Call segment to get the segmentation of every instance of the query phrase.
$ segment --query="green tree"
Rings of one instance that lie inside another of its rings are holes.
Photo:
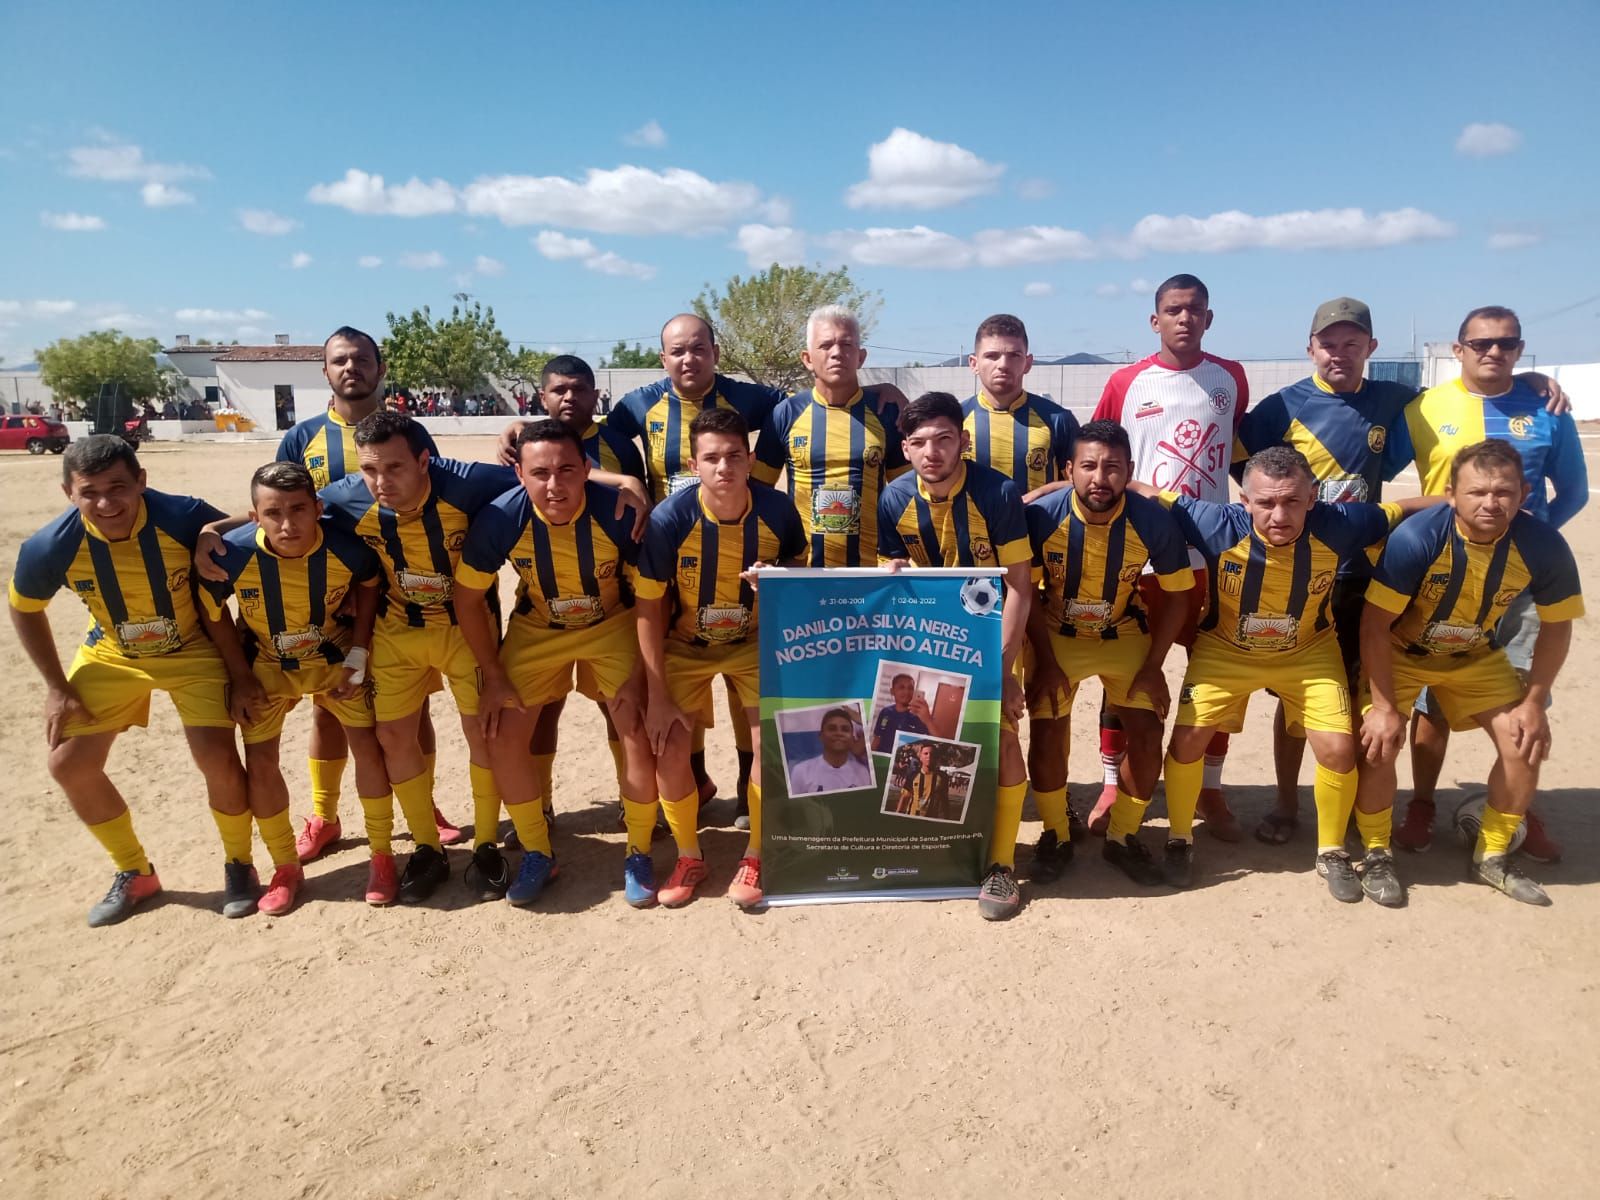
[[[106,383],[120,384],[125,400],[136,403],[161,396],[163,382],[154,357],[161,347],[158,340],[129,338],[113,328],[70,339],[61,339],[36,352],[41,380],[70,414],[76,416],[86,410]]]
[[[389,368],[389,381],[396,386],[411,388],[442,387],[471,393],[493,377],[503,376],[512,357],[509,343],[496,324],[492,308],[484,308],[475,302],[469,305],[454,305],[448,318],[433,319],[427,305],[406,315],[386,314],[390,332],[383,342],[383,354]]]
[[[620,339],[615,345],[608,356],[602,358],[599,364],[600,369],[656,369],[660,367],[661,362],[658,350],[646,348],[636,343],[630,348]]]
[[[832,271],[775,265],[749,278],[732,277],[719,295],[709,283],[692,304],[694,311],[713,325],[721,351],[721,370],[744,375],[764,385],[792,391],[809,377],[799,357],[805,345],[805,322],[811,310],[834,303],[851,309],[860,319],[863,341],[873,328],[882,295],[857,288],[844,266]]]
[[[508,356],[501,378],[518,387],[530,397],[538,385],[545,365],[554,355],[550,352],[524,347]]]

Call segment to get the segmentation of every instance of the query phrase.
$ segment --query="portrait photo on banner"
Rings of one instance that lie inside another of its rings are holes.
[[[779,712],[776,717],[788,796],[829,794],[877,787],[876,769],[867,750],[863,717],[864,701],[843,700],[833,703]]]
[[[874,754],[889,754],[894,750],[897,733],[930,734],[938,738],[953,739],[959,735],[966,703],[971,687],[971,676],[931,667],[884,660],[879,663],[874,686],[870,745]]]
[[[903,732],[896,734],[881,810],[883,814],[944,823],[960,823],[964,821],[981,749],[979,745]]]

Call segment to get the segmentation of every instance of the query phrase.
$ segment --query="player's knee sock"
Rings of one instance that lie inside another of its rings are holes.
[[[1389,806],[1377,813],[1367,813],[1357,809],[1355,813],[1355,819],[1363,844],[1367,850],[1382,849],[1389,850],[1392,826],[1393,807]]]
[[[1222,785],[1222,772],[1229,745],[1230,737],[1228,733],[1219,731],[1213,734],[1206,748],[1203,761],[1204,769],[1201,786],[1205,790],[1213,790],[1220,789]]]
[[[432,773],[426,771],[405,781],[392,781],[393,791],[416,846],[427,845],[442,852],[442,847],[434,817]]]
[[[369,851],[373,854],[392,854],[392,836],[394,820],[394,801],[392,793],[377,797],[360,797],[366,834],[369,844]]]
[[[255,818],[263,842],[267,849],[275,867],[299,863],[289,811],[286,807],[275,815]]]
[[[535,800],[518,804],[507,804],[505,807],[525,851],[537,851],[553,858],[549,827],[541,802]]]
[[[313,809],[315,815],[327,822],[337,822],[342,778],[347,760],[344,756],[336,759],[321,759],[309,757],[307,761]]]
[[[1508,853],[1512,840],[1523,819],[1521,815],[1504,813],[1485,803],[1483,811],[1480,832],[1474,849],[1473,862],[1482,862],[1485,858]]]
[[[151,870],[148,858],[134,831],[130,812],[125,809],[123,813],[111,820],[87,826],[88,830],[102,846],[111,858],[118,872],[135,871],[147,875]]]
[[[553,813],[553,772],[554,754],[532,754],[533,770],[541,806],[547,814]]]
[[[1169,838],[1187,841],[1193,841],[1193,823],[1206,767],[1203,761],[1184,763],[1178,762],[1169,753],[1165,759],[1163,770],[1170,830]]]
[[[469,763],[470,786],[473,799],[474,823],[474,848],[486,844],[495,844],[498,840],[498,829],[500,817],[501,799],[491,768]]]
[[[736,750],[742,753],[749,753],[752,748],[751,730],[741,711],[731,704],[733,731]]]
[[[1343,848],[1354,804],[1359,775],[1355,769],[1343,773],[1332,771],[1319,764],[1315,770],[1314,795],[1317,811],[1319,853]]]
[[[623,816],[626,828],[627,854],[649,854],[658,810],[658,802],[653,798],[648,801],[633,801],[624,797],[622,801]]]
[[[999,785],[996,790],[996,801],[993,832],[990,852],[988,856],[990,863],[1010,868],[1015,866],[1015,845],[1020,827],[1022,811],[1027,786],[1026,781],[1011,785]]]
[[[1045,791],[1035,790],[1034,797],[1037,810],[1045,828],[1054,831],[1061,842],[1070,840],[1067,799],[1067,788],[1064,784],[1061,788]]]
[[[253,819],[248,810],[238,814],[223,813],[213,808],[211,813],[221,837],[226,861],[251,863],[253,859],[252,837],[253,833]]]
[[[736,794],[742,798],[747,798],[754,762],[754,752],[749,749],[739,749],[737,753],[738,765],[738,777]]]
[[[436,777],[436,767],[437,753],[424,753],[424,775],[426,779],[430,796],[430,806],[432,802],[431,798],[434,792]]]
[[[678,849],[679,855],[694,858],[703,858],[699,842],[697,830],[698,818],[698,792],[694,791],[679,799],[660,798],[660,802]]]
[[[692,732],[690,760],[691,770],[697,784],[702,786],[708,779],[705,762],[706,727],[697,721]]]
[[[1128,835],[1136,835],[1142,823],[1144,814],[1150,802],[1132,796],[1119,788],[1109,815],[1109,821],[1106,835],[1108,840],[1122,845]]]
[[[1117,788],[1119,784],[1119,772],[1126,750],[1126,733],[1121,727],[1111,728],[1103,726],[1100,730],[1100,756],[1102,761],[1104,785],[1108,788]]]
[[[751,857],[760,857],[762,842],[762,794],[761,785],[753,778],[748,784],[748,797],[750,828],[749,847],[747,855]]]

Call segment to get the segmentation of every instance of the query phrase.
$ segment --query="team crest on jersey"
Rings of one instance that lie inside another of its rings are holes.
[[[972,545],[972,553],[976,562],[984,563],[993,558],[994,552],[990,542],[982,538],[973,540]]]
[[[1387,441],[1387,432],[1385,427],[1381,425],[1374,425],[1368,430],[1367,440],[1370,450],[1374,453],[1382,453]]]
[[[606,560],[595,565],[594,572],[597,579],[607,579],[611,578],[615,575],[617,568],[617,564],[615,560]]]
[[[456,530],[447,535],[446,540],[446,546],[449,551],[454,552],[459,552],[462,548],[466,538],[466,534],[465,530]]]
[[[169,592],[176,594],[189,586],[190,570],[188,566],[183,566],[170,571],[167,577],[167,585]]]
[[[884,455],[881,447],[875,445],[866,447],[863,457],[864,464],[868,469],[875,470],[881,466]]]
[[[310,627],[295,630],[286,630],[272,635],[273,647],[279,659],[302,661],[315,655],[320,649],[324,640],[320,630]]]
[[[1504,589],[1496,593],[1493,604],[1497,607],[1504,607],[1509,606],[1516,597],[1520,594],[1520,590]]]
[[[153,656],[169,653],[180,648],[181,639],[176,621],[166,617],[158,617],[150,621],[142,622],[122,622],[115,626],[116,638],[124,653],[131,657]]]
[[[1298,618],[1288,614],[1256,614],[1241,614],[1237,634],[1239,644],[1250,649],[1271,650],[1291,649],[1297,641]]]
[[[741,605],[727,606],[702,606],[696,610],[696,629],[699,636],[709,643],[725,643],[739,641],[747,637],[750,629],[750,611]]]
[[[1026,460],[1027,467],[1031,471],[1041,471],[1045,468],[1047,460],[1046,452],[1043,447],[1034,447],[1028,454]]]
[[[1310,593],[1319,595],[1328,591],[1333,581],[1333,571],[1321,571],[1313,578],[1309,586]]]
[[[1119,574],[1119,579],[1123,583],[1132,585],[1136,583],[1142,572],[1141,566],[1125,566]]]
[[[421,606],[441,605],[450,601],[453,593],[453,582],[449,576],[426,572],[407,570],[399,570],[396,575],[397,589],[408,602]]]
[[[1534,428],[1535,418],[1529,415],[1522,415],[1511,418],[1508,424],[1508,430],[1511,436],[1520,440],[1525,440],[1531,436]]]
[[[326,602],[327,608],[336,610],[343,600],[348,590],[347,586],[339,586],[332,589],[328,594]]]
[[[1226,389],[1218,388],[1211,392],[1209,399],[1213,411],[1219,414],[1225,414],[1229,412],[1232,406],[1233,398]]]
[[[571,628],[588,626],[596,623],[605,617],[600,598],[584,595],[572,597],[553,598],[548,602],[552,619],[564,626]]]
[[[1180,703],[1187,704],[1193,702],[1193,685],[1182,686],[1179,695]]]

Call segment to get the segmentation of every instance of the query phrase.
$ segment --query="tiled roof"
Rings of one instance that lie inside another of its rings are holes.
[[[235,346],[222,348],[212,361],[221,362],[321,362],[325,354],[322,345],[268,345],[264,346]]]

